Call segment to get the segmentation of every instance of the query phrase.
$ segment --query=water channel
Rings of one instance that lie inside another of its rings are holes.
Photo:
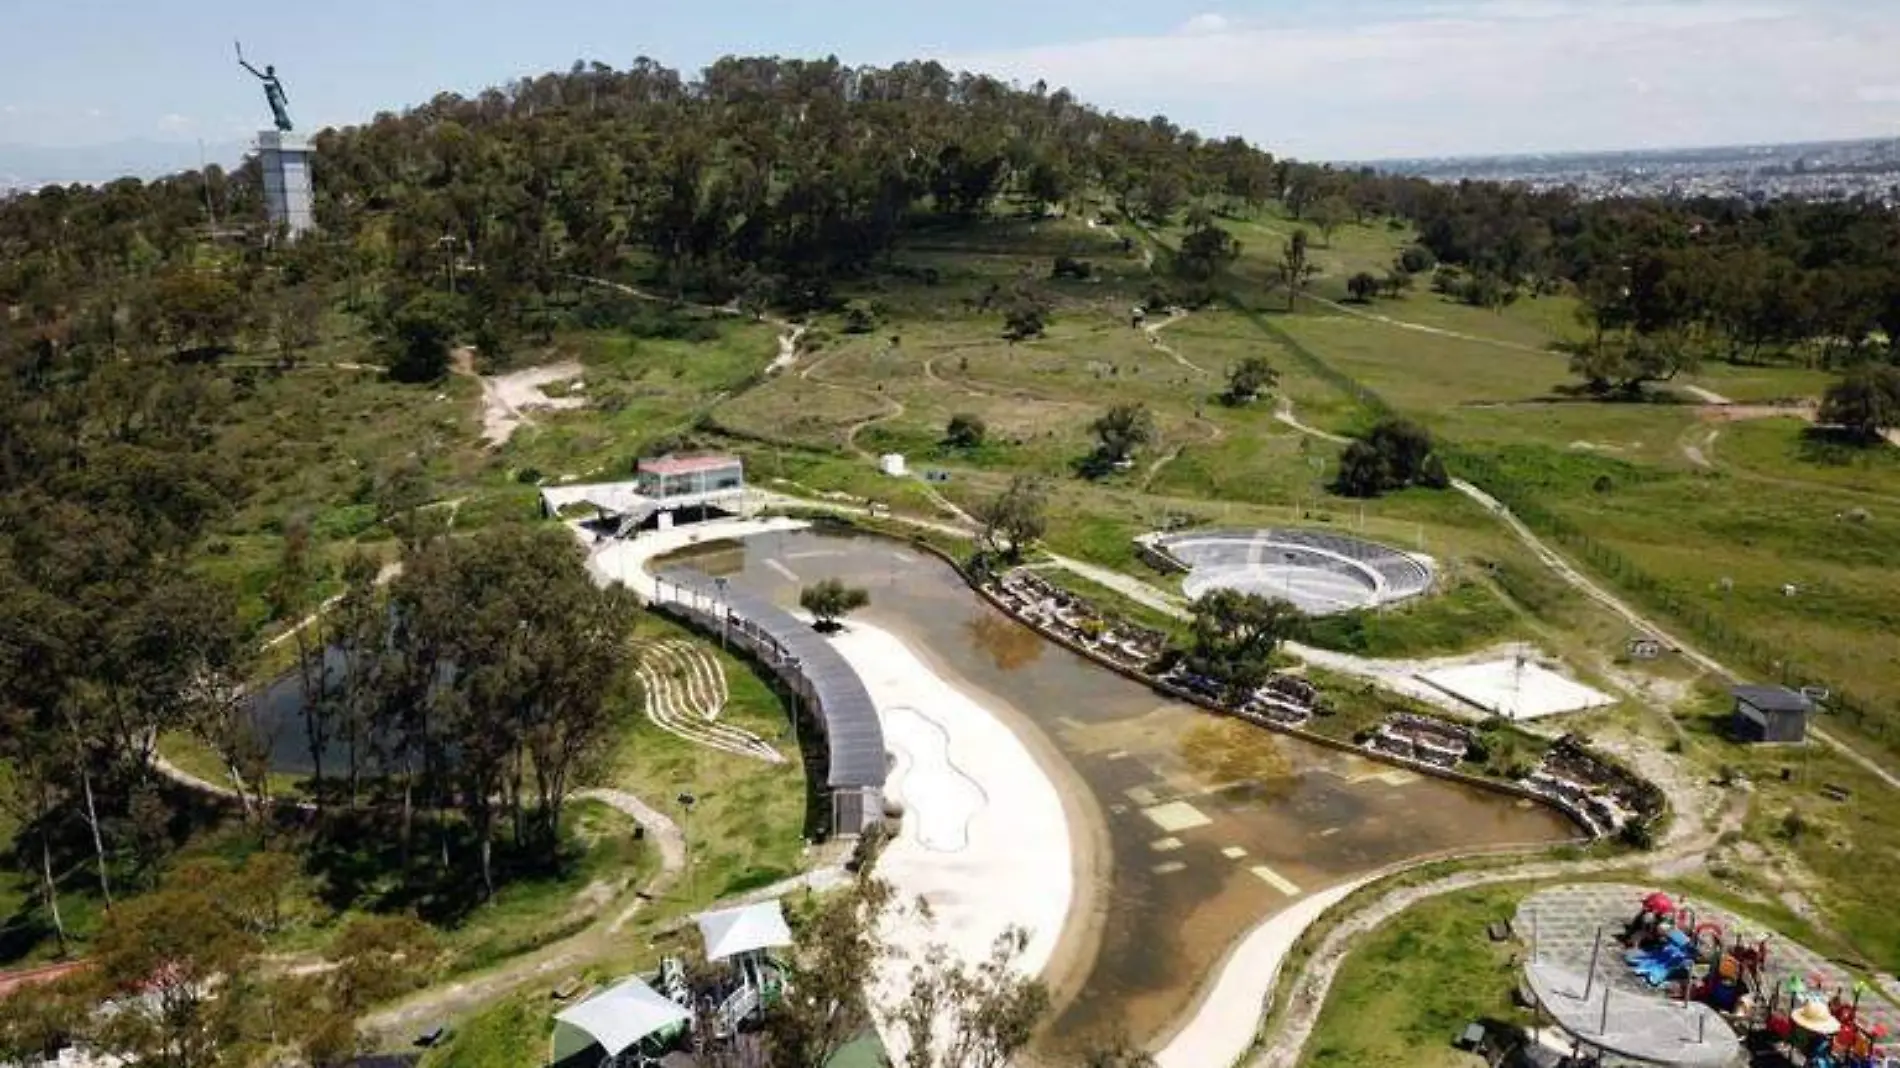
[[[1409,858],[1492,846],[1557,842],[1576,836],[1575,826],[1544,806],[1432,778],[1261,730],[1222,730],[1227,721],[1171,700],[1043,639],[980,599],[949,566],[904,544],[877,538],[805,531],[711,544],[669,558],[663,566],[690,565],[791,607],[803,585],[833,576],[870,590],[871,605],[857,616],[900,637],[953,682],[998,704],[1013,728],[1042,734],[1041,748],[1074,772],[1055,776],[1087,796],[1068,799],[1084,811],[1111,855],[1092,885],[1078,885],[1076,910],[1105,909],[1099,944],[1083,950],[1077,981],[1059,988],[1052,1053],[1068,1052],[1119,1035],[1149,1045],[1181,1022],[1232,946],[1257,924],[1306,896]],[[1092,839],[1088,828],[1071,832],[1078,844]]]

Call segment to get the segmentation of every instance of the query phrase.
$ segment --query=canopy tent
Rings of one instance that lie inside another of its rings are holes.
[[[740,954],[775,947],[790,946],[793,940],[778,900],[774,899],[752,905],[701,914],[697,918],[709,961],[718,961]]]
[[[690,1012],[653,989],[639,977],[632,977],[555,1016],[552,1063],[558,1063],[598,1043],[611,1058],[651,1035],[691,1022]]]
[[[1524,967],[1531,993],[1561,1028],[1585,1045],[1645,1063],[1686,1068],[1726,1068],[1743,1063],[1743,1047],[1734,1032],[1713,1008],[1698,1002],[1682,1003],[1654,996],[1614,990],[1611,980],[1599,977],[1592,983],[1586,973],[1533,960]]]

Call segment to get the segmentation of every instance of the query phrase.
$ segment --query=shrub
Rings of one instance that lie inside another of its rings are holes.
[[[987,433],[986,423],[978,416],[970,413],[959,413],[952,416],[947,425],[944,439],[946,444],[959,449],[973,449],[983,444]]]
[[[1087,280],[1094,274],[1091,262],[1063,255],[1055,258],[1051,277],[1058,280],[1068,278],[1079,280]]]
[[[843,331],[848,334],[868,334],[877,329],[879,319],[874,309],[867,301],[853,300],[846,304],[843,314]]]

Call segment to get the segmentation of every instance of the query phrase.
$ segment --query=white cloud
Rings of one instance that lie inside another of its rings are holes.
[[[1232,23],[1226,16],[1216,13],[1204,13],[1193,16],[1183,23],[1178,32],[1189,35],[1221,33],[1230,29]]]
[[[103,110],[96,108],[88,108],[85,113],[87,118],[95,119],[102,118],[104,114]]]
[[[1161,112],[1210,133],[1237,132],[1275,150],[1313,158],[1353,159],[1387,156],[1723,143],[1900,134],[1899,86],[1891,84],[1891,55],[1900,54],[1900,7],[1807,1],[1798,6],[1737,0],[1472,0],[1463,3],[1368,5],[1356,21],[1194,19],[1173,32],[947,57],[957,65],[1070,87],[1085,99],[1134,114]]]
[[[169,133],[177,133],[186,131],[195,126],[195,120],[177,113],[167,113],[158,120],[157,126],[161,131]]]

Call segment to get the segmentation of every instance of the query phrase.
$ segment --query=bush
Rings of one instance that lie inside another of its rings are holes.
[[[1093,267],[1089,261],[1076,259],[1065,255],[1056,257],[1052,270],[1051,277],[1058,280],[1068,278],[1079,280],[1088,280],[1093,274]]]
[[[1025,340],[1043,335],[1046,328],[1045,312],[1041,306],[1033,301],[1025,300],[1018,302],[1005,313],[1005,336],[1011,340]]]
[[[878,329],[879,319],[875,310],[867,301],[853,300],[846,304],[843,314],[843,331],[847,334],[861,335],[870,333]]]
[[[1378,423],[1364,440],[1354,442],[1342,456],[1334,488],[1343,495],[1363,498],[1376,496],[1387,491],[1413,486],[1442,489],[1450,485],[1449,474],[1437,453],[1431,436],[1423,427],[1403,419],[1389,418]]]
[[[1416,275],[1432,270],[1438,266],[1438,259],[1431,249],[1423,245],[1413,244],[1402,250],[1397,259],[1397,265],[1408,274]]]
[[[1360,271],[1349,278],[1347,284],[1348,293],[1354,301],[1361,303],[1370,303],[1380,290],[1381,282],[1378,277],[1367,271]]]
[[[982,445],[988,431],[985,423],[978,415],[967,413],[960,413],[952,416],[947,425],[944,439],[946,444],[958,449],[973,449]]]

